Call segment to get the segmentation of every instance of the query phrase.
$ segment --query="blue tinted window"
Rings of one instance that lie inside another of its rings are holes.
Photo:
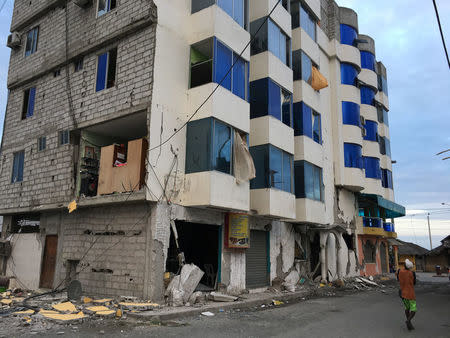
[[[300,25],[311,38],[315,41],[316,41],[316,23],[314,18],[308,11],[304,9],[304,7],[300,5]]]
[[[391,149],[390,140],[388,138],[384,137],[385,143],[386,152],[386,156],[391,157]]]
[[[11,183],[22,182],[23,180],[24,160],[24,151],[21,151],[13,154],[13,167],[12,174]]]
[[[269,19],[268,22],[268,50],[276,56],[285,64],[289,66],[289,62],[288,51],[290,54],[289,45],[290,43],[288,38],[281,30],[273,21]]]
[[[344,143],[344,161],[345,167],[350,167],[363,169],[362,148],[361,146],[356,144],[350,143]]]
[[[214,60],[214,81],[221,84],[221,85],[231,91],[231,72],[229,72],[232,65],[232,51],[216,39],[215,47]]]
[[[116,0],[99,0],[98,3],[98,17],[105,14],[116,7]]]
[[[370,157],[364,157],[365,176],[368,178],[381,179],[381,176],[380,161],[378,158]]]
[[[358,104],[351,102],[344,101],[342,102],[343,124],[345,124],[359,126],[360,126],[360,107]]]
[[[212,169],[215,170],[226,173],[231,174],[232,143],[232,128],[215,120],[214,123],[213,146],[213,156],[212,158],[213,162]]]
[[[269,114],[280,120],[281,120],[281,100],[280,87],[275,83],[269,79]]]
[[[371,88],[367,86],[361,86],[360,88],[361,100],[361,104],[375,105],[374,101],[375,97],[375,91]]]
[[[364,140],[371,141],[378,141],[378,123],[374,121],[368,120],[367,119],[364,126],[366,130],[366,136],[364,136]]]
[[[33,87],[28,90],[29,96],[28,95],[27,109],[26,118],[33,116],[34,114],[35,99],[36,89],[37,88]]]
[[[375,56],[371,53],[366,51],[362,51],[360,52],[361,56],[361,67],[367,69],[374,71],[375,71],[375,65],[376,61],[375,60]]]
[[[247,65],[245,61],[236,55],[234,55],[235,64],[232,71],[233,83],[233,93],[241,98],[245,100],[247,99],[246,94],[247,90],[247,73],[246,69]]]
[[[312,71],[312,65],[313,67],[312,61],[303,51],[299,50],[293,52],[293,66],[294,80],[303,80],[308,83],[310,84],[311,83]]]
[[[244,27],[244,0],[233,0],[233,17],[236,22],[242,27]]]
[[[250,83],[250,116],[252,119],[267,115],[271,115],[280,120],[285,124],[292,127],[292,94],[283,89],[269,78],[265,78],[263,79],[257,80]]]
[[[390,170],[386,169],[381,169],[382,173],[382,186],[385,188],[393,189],[393,182],[392,173]]]
[[[256,172],[256,178],[250,181],[250,189],[275,188],[289,192],[292,192],[292,155],[288,154],[277,148],[269,144],[252,147],[250,148],[250,152],[254,161]]]
[[[226,13],[232,17],[233,17],[233,0],[217,0],[217,2],[218,6],[222,8]]]
[[[35,27],[27,33],[27,37],[25,49],[25,56],[28,56],[36,52],[37,48],[38,37],[39,27]]]
[[[340,43],[343,44],[351,45],[355,46],[355,40],[357,37],[357,33],[356,29],[348,25],[342,24],[340,24],[340,33],[341,39]]]
[[[322,143],[321,124],[321,116],[317,112],[313,111],[313,124],[312,128],[313,132],[313,140],[318,143],[320,144]]]
[[[104,53],[98,56],[97,74],[96,87],[97,92],[102,90],[106,88],[107,72],[108,57],[108,53]]]
[[[351,85],[355,86],[357,82],[358,71],[357,70],[354,66],[348,63],[341,63],[341,83],[344,84]]]
[[[244,13],[244,0],[217,0],[217,4],[242,27],[244,27],[245,20],[244,19],[245,14]],[[193,0],[193,3],[203,3],[200,5],[196,5],[199,9],[195,11],[205,8],[211,5],[211,1],[207,0]]]
[[[383,92],[387,95],[388,95],[388,91],[387,82],[386,78],[380,75],[378,75],[378,90]]]
[[[269,151],[270,169],[270,177],[271,187],[273,187],[282,190],[283,186],[283,175],[282,177],[283,171],[282,172],[283,164],[283,157],[282,150],[279,149],[272,146],[271,146]]]
[[[323,201],[323,181],[322,168],[316,166],[308,162],[304,161],[295,161],[294,165],[295,185],[295,192],[296,198],[306,198],[315,200],[319,201]]]

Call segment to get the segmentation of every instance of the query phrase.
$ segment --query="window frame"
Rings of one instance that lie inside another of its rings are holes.
[[[313,200],[320,202],[324,202],[324,189],[325,187],[323,181],[323,168],[319,167],[314,164],[304,160],[294,161],[294,167],[295,195],[297,200],[303,198]],[[312,187],[312,191],[307,191],[307,187]],[[307,179],[312,179],[312,185],[310,184],[311,182],[307,182]],[[313,175],[307,175],[305,171],[309,171],[308,172]],[[319,196],[315,195],[319,191]]]
[[[97,3],[96,10],[96,18],[102,17],[104,15],[109,13],[115,9],[117,8],[117,0],[105,0],[106,9],[104,13],[100,14],[99,8],[99,4],[101,0],[97,0],[96,3]],[[111,2],[114,2],[114,6],[112,9],[111,6]]]
[[[295,8],[293,11],[291,5],[292,29],[300,28],[304,30],[311,39],[315,42],[317,42],[317,19],[316,17],[309,8],[305,6],[304,2],[298,2],[293,5]],[[313,36],[311,36],[309,28],[302,25],[302,10],[306,14],[308,18],[310,23],[314,24],[314,29]]]
[[[58,134],[58,144],[59,146],[63,146],[69,144],[70,144],[70,130],[66,129],[64,130],[60,130]]]
[[[36,101],[36,87],[34,86],[35,87],[30,87],[24,90],[23,93],[23,99],[21,116],[21,120],[25,120],[30,118],[34,116],[34,113]],[[31,109],[31,114],[30,112]]]
[[[95,85],[94,89],[96,93],[101,92],[108,89],[116,87],[117,83],[118,68],[117,64],[118,58],[118,50],[117,46],[114,47],[109,49],[102,53],[98,54],[97,53],[96,62],[96,70]],[[99,69],[99,65],[100,57],[104,55],[106,54],[107,56],[105,68],[104,82],[104,86],[102,89],[98,89]],[[111,59],[110,56],[112,51],[115,51],[115,60],[114,81],[114,85],[110,86],[108,85],[110,81],[109,77],[110,71],[110,63]]]
[[[24,57],[27,57],[35,53],[36,53],[38,47],[39,31],[39,26],[36,26],[34,27],[28,31],[27,30],[24,52]],[[29,35],[32,31],[33,33],[32,40],[31,45],[32,43],[31,49],[28,54],[27,46],[28,44],[28,39]]]
[[[25,150],[19,150],[21,151],[14,152],[13,155],[12,171],[11,178],[11,184],[13,184],[23,182],[23,178],[25,161]]]
[[[82,56],[74,60],[73,64],[74,66],[74,73],[78,72],[83,70],[84,66],[84,57]]]
[[[38,152],[40,152],[46,150],[47,148],[46,136],[42,136],[38,138],[37,144],[37,148]]]
[[[364,163],[362,153],[362,146],[358,144],[344,142],[344,167],[347,168],[355,168],[363,170],[364,168]],[[355,154],[347,153],[352,149],[352,147],[354,151],[357,147],[358,149],[358,155],[355,159]],[[350,165],[346,165],[351,161]],[[347,152],[346,151],[347,148]]]

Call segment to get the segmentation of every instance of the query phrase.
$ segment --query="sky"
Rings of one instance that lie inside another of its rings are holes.
[[[440,245],[439,240],[450,234],[450,160],[443,161],[436,153],[450,148],[450,73],[445,56],[432,1],[390,0],[337,0],[338,5],[354,9],[358,13],[359,23],[359,32],[370,36],[375,39],[377,60],[382,62],[387,67],[390,108],[389,117],[392,157],[397,163],[393,165],[394,183],[396,202],[406,207],[408,216],[396,220],[396,230],[400,239],[416,243],[429,249],[428,231],[426,213],[430,211],[430,219],[433,247]],[[2,129],[7,97],[6,83],[10,51],[6,46],[13,6],[13,0],[0,0],[0,134]],[[436,0],[448,49],[450,50],[450,0]]]

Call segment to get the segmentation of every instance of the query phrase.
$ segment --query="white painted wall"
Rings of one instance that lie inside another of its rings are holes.
[[[41,271],[41,262],[44,244],[41,240],[40,233],[32,233],[30,234],[11,234],[11,240],[12,252],[7,262],[6,275],[15,278],[10,281],[10,288],[18,288],[30,290],[35,290],[39,288],[40,275]]]

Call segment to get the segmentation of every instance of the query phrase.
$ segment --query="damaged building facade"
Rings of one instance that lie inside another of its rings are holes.
[[[197,265],[205,273],[200,283],[205,290],[219,289],[233,294],[277,284],[295,284],[301,276],[331,281],[351,276],[385,273],[395,231],[392,219],[404,214],[404,208],[394,203],[388,120],[387,74],[382,63],[376,61],[374,40],[358,33],[357,13],[330,0],[281,1],[269,0],[79,0],[29,1],[16,0],[8,45],[12,48],[8,82],[9,93],[0,164],[0,214],[4,216],[2,238],[9,241],[13,247],[2,272],[23,289],[54,288],[77,278],[86,292],[102,295],[128,295],[160,301],[163,297],[165,272],[179,273],[181,260]]]

